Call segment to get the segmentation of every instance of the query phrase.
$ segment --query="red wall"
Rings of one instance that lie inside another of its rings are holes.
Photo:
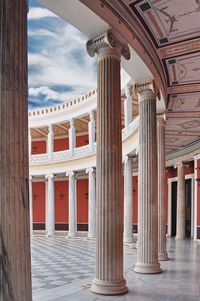
[[[39,154],[46,153],[46,141],[32,141],[32,154]]]
[[[55,139],[54,142],[54,152],[66,150],[70,149],[69,148],[69,140],[68,138],[64,138],[62,139]]]
[[[89,144],[89,136],[88,135],[85,135],[81,136],[77,136],[76,139],[76,147],[79,147]]]
[[[45,182],[34,182],[32,183],[33,205],[33,222],[40,223],[44,223],[45,221]]]
[[[80,179],[78,180],[77,181],[77,223],[81,224],[82,223],[88,223],[88,179]]]
[[[55,223],[68,223],[68,181],[55,181],[54,184],[54,188],[55,206]]]

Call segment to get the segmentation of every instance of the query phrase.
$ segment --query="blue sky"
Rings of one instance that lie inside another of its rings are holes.
[[[29,0],[28,29],[28,42],[29,88],[29,110],[37,108],[55,105],[72,100],[83,95],[89,91],[95,89],[97,85],[97,69],[96,58],[91,58],[86,51],[86,43],[88,39],[80,32],[75,28],[45,8],[41,6],[34,0]],[[127,74],[122,71],[122,77],[127,81]]]
[[[69,24],[41,6],[35,0],[29,0],[28,29],[28,39],[29,43],[28,50],[29,74],[29,108],[32,109],[39,107],[49,106],[68,101],[86,93],[90,90],[96,88],[96,59],[89,57],[86,51],[86,44],[87,38],[81,33]]]

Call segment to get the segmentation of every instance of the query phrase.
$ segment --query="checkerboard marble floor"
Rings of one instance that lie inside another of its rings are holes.
[[[32,238],[32,271],[33,301],[85,301],[100,301],[106,300],[110,301],[114,300],[123,301],[200,301],[200,244],[190,240],[178,241],[171,239],[168,240],[168,250],[170,261],[162,262],[161,265],[164,273],[156,275],[143,275],[134,273],[133,268],[136,261],[136,249],[129,246],[124,246],[124,271],[129,289],[129,293],[125,295],[112,297],[96,295],[90,292],[90,288],[91,282],[95,275],[95,241],[89,240],[82,238],[68,239],[64,237],[59,237],[49,238],[36,236]]]

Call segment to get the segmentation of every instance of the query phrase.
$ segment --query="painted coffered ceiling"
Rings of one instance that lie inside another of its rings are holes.
[[[139,69],[138,64],[145,70],[144,63],[148,71],[156,80],[166,101],[167,114],[166,133],[166,142],[167,152],[170,153],[196,142],[200,139],[200,26],[200,0],[91,0],[75,0],[71,1],[61,0],[40,0],[38,1],[62,17],[90,37],[109,26],[118,31],[128,42],[136,54],[133,58],[137,60],[137,64],[130,61],[127,69],[131,70],[132,80]],[[139,75],[143,74],[145,80],[145,72]],[[81,18],[78,17],[81,12]]]

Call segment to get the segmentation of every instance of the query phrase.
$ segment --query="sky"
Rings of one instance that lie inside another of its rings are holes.
[[[96,89],[97,83],[97,69],[96,58],[92,58],[87,54],[86,45],[88,38],[72,26],[45,8],[41,6],[34,0],[29,0],[28,29],[28,55],[29,77],[29,109],[32,110],[38,108],[56,105],[66,102],[81,96],[92,90]],[[127,74],[123,71],[122,78],[128,80]]]

